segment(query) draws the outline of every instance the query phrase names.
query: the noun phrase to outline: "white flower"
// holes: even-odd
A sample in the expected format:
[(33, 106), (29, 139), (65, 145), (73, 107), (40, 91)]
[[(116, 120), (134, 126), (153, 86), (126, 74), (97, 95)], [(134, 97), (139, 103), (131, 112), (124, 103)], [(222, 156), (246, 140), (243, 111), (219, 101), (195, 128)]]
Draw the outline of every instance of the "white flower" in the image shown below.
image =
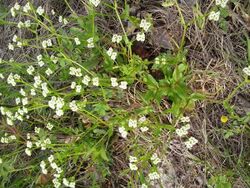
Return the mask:
[(113, 48), (110, 47), (107, 52), (107, 55), (110, 56), (111, 59), (114, 60), (115, 60), (117, 56), (117, 52), (114, 52)]
[(29, 75), (32, 75), (35, 70), (35, 69), (32, 65), (28, 67), (27, 72)]
[(47, 41), (47, 46), (51, 47), (52, 45), (52, 41), (53, 40), (49, 39)]
[(66, 18), (63, 19), (63, 24), (66, 25), (68, 24), (68, 22)]
[(119, 127), (118, 130), (122, 137), (125, 138), (126, 138), (128, 133), (125, 129), (124, 127)]
[(160, 175), (156, 172), (151, 172), (153, 173), (149, 173), (149, 175), (148, 175), (150, 180), (156, 180), (160, 178)]
[(72, 82), (70, 87), (72, 88), (70, 89), (75, 89), (76, 85), (76, 82)]
[(194, 145), (198, 143), (198, 140), (193, 137), (191, 137), (185, 142), (184, 143), (188, 149), (191, 149)]
[(142, 132), (146, 132), (150, 129), (148, 127), (144, 126), (145, 127), (140, 127), (140, 129)]
[(214, 21), (218, 21), (220, 16), (220, 11), (214, 12), (216, 11), (211, 11), (208, 17), (209, 20)]
[(91, 3), (96, 7), (100, 4), (100, 0), (90, 0)]
[(43, 57), (42, 56), (41, 54), (37, 56), (37, 61), (41, 61)]
[(15, 99), (15, 101), (17, 105), (20, 104), (21, 100), (19, 97)]
[(31, 11), (31, 8), (29, 2), (23, 7), (23, 10), (26, 14), (30, 9)]
[(58, 62), (58, 58), (53, 55), (50, 56), (51, 61), (55, 64)]
[(31, 26), (31, 21), (30, 20), (26, 20), (24, 23), (25, 27), (28, 28)]
[(131, 163), (129, 163), (129, 168), (133, 171), (139, 170), (138, 169), (138, 168), (135, 164)]
[(161, 162), (161, 160), (158, 156), (157, 153), (154, 153), (151, 157), (151, 161), (154, 162), (152, 163), (156, 165)]
[(131, 156), (129, 156), (129, 162), (132, 163), (137, 162), (138, 161), (137, 157)]
[(28, 147), (27, 149), (26, 147), (25, 152), (28, 156), (31, 156), (32, 154), (30, 149)]
[(36, 127), (35, 127), (35, 133), (39, 134), (41, 129), (42, 128)]
[(42, 46), (44, 49), (47, 48), (47, 41), (45, 40), (43, 41), (42, 42)]
[(42, 61), (38, 61), (38, 65), (41, 67), (45, 66), (44, 65), (44, 62)]
[(85, 75), (82, 81), (82, 83), (86, 85), (87, 86), (88, 86), (90, 81), (91, 81), (90, 77), (87, 75)]
[(186, 130), (182, 128), (178, 129), (176, 129), (176, 134), (181, 137), (187, 135), (188, 134), (187, 130)]
[(21, 48), (23, 44), (21, 43), (23, 42), (18, 41), (17, 44), (18, 47)]
[(53, 72), (49, 67), (45, 72), (49, 77)]
[(13, 42), (17, 42), (18, 37), (16, 36), (18, 35), (14, 35), (12, 40)]
[(36, 93), (35, 89), (31, 89), (30, 92), (31, 95), (34, 96), (36, 95)]
[(147, 120), (145, 116), (141, 116), (143, 117), (140, 117), (138, 121), (140, 122), (138, 123), (143, 123)]
[(123, 89), (123, 90), (127, 89), (127, 84), (129, 84), (125, 81), (122, 81), (119, 86), (119, 88)]
[(40, 6), (39, 6), (36, 11), (39, 15), (42, 15), (44, 13), (44, 9)]
[(26, 97), (22, 99), (22, 103), (24, 106), (28, 104), (28, 98)]
[(82, 76), (81, 69), (80, 68), (70, 67), (70, 71), (69, 74), (73, 76), (80, 77)]
[(62, 24), (63, 19), (62, 15), (61, 17), (60, 15), (58, 20), (60, 24), (61, 22)]
[(142, 183), (141, 188), (147, 188), (149, 187), (145, 184), (143, 184)]
[(149, 29), (151, 25), (151, 23), (146, 21), (145, 19), (142, 19), (140, 25), (140, 27), (144, 29), (144, 30), (146, 33)]
[(80, 85), (76, 85), (76, 92), (79, 93), (81, 92), (82, 88), (82, 86)]
[(8, 49), (13, 51), (14, 49), (14, 45), (10, 43), (8, 45)]
[(31, 141), (27, 141), (26, 144), (27, 148), (32, 148), (32, 142)]
[(228, 0), (222, 0), (220, 5), (221, 5), (222, 8), (225, 8), (227, 4)]
[(99, 86), (99, 78), (98, 77), (94, 77), (93, 79), (92, 77), (92, 82), (94, 86)]
[(19, 10), (20, 9), (20, 5), (16, 2), (14, 6), (15, 11), (16, 10)]
[(117, 81), (117, 78), (112, 77), (110, 80), (111, 80), (111, 83), (112, 87), (117, 87), (119, 85)]
[(90, 48), (94, 48), (94, 40), (92, 36), (91, 38), (87, 39), (87, 44), (88, 42), (87, 47)]
[(79, 39), (80, 38), (74, 38), (74, 40), (76, 44), (76, 45), (80, 45), (81, 43)]
[(48, 160), (51, 164), (54, 160), (54, 157), (55, 156), (51, 155), (48, 157)]
[(247, 76), (250, 76), (250, 66), (246, 67), (243, 69), (243, 71)]
[(42, 169), (42, 173), (46, 175), (48, 173), (47, 169), (43, 168), (45, 169)]
[(183, 123), (190, 122), (190, 118), (188, 117), (183, 117), (179, 120)]
[(136, 128), (137, 126), (137, 120), (135, 119), (129, 119), (128, 126), (132, 128)]
[(142, 32), (138, 33), (137, 32), (136, 39), (138, 41), (144, 42), (145, 40), (145, 34)]
[(0, 79), (4, 79), (4, 76), (1, 72), (0, 75)]
[(122, 39), (122, 36), (115, 34), (114, 34), (112, 38), (112, 42), (115, 43), (120, 43)]
[(53, 130), (51, 129), (55, 126), (51, 123), (48, 123), (46, 126), (46, 128), (49, 130)]
[(69, 103), (69, 105), (70, 109), (74, 112), (78, 111), (78, 108), (75, 100), (73, 100), (73, 101)]
[(2, 158), (0, 158), (0, 164), (4, 163), (3, 162)]
[(53, 8), (51, 11), (52, 16), (53, 15), (55, 15), (55, 12)]
[(14, 7), (13, 7), (10, 9), (12, 17), (15, 17), (16, 15), (16, 13)]
[(21, 21), (19, 21), (17, 25), (17, 26), (19, 29), (23, 27), (24, 27), (24, 23)]

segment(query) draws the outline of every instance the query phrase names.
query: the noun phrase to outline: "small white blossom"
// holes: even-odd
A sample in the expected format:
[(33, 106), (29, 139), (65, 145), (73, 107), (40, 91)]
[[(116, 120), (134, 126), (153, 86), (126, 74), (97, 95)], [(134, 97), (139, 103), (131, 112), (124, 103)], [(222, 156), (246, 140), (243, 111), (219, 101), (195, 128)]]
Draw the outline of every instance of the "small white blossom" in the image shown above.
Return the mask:
[(91, 3), (96, 7), (100, 4), (100, 0), (90, 0)]
[(76, 85), (76, 92), (79, 93), (81, 92), (82, 88), (82, 86), (80, 85)]
[(146, 21), (145, 19), (142, 19), (140, 25), (141, 29), (142, 27), (144, 31), (147, 32), (149, 29), (151, 25), (151, 23)]
[(137, 126), (137, 120), (135, 119), (129, 119), (128, 126), (132, 128), (136, 128)]
[(90, 48), (94, 48), (94, 40), (92, 36), (91, 38), (87, 39), (87, 44), (88, 42), (87, 47)]
[(250, 76), (250, 66), (243, 68), (243, 72), (248, 76)]
[(141, 132), (146, 132), (150, 129), (148, 127), (144, 126), (145, 127), (140, 127)]
[(214, 12), (216, 11), (211, 11), (208, 17), (209, 20), (214, 21), (218, 21), (220, 16), (220, 11)]
[(31, 156), (32, 154), (30, 149), (28, 147), (27, 149), (26, 147), (25, 152), (28, 156)]
[(119, 86), (119, 88), (123, 89), (123, 90), (127, 89), (127, 84), (129, 84), (125, 81), (122, 81)]
[(30, 20), (26, 20), (24, 23), (25, 27), (28, 28), (31, 26), (31, 21)]
[(45, 72), (49, 77), (53, 72), (49, 67)]
[(117, 52), (114, 51), (112, 47), (110, 47), (107, 52), (107, 55), (110, 56), (111, 59), (114, 60), (115, 60), (117, 56)]
[(160, 178), (160, 175), (156, 172), (151, 172), (153, 173), (149, 173), (149, 175), (148, 175), (150, 180), (156, 180)]
[(80, 45), (81, 43), (79, 39), (80, 38), (74, 38), (74, 40), (76, 45)]
[(191, 149), (194, 145), (198, 143), (198, 140), (193, 137), (191, 137), (185, 142), (184, 143), (188, 149)]
[(26, 13), (28, 13), (29, 9), (30, 11), (31, 9), (29, 2), (23, 7), (23, 11)]
[(129, 161), (130, 163), (134, 163), (138, 161), (137, 157), (131, 156), (129, 156)]
[(133, 171), (139, 170), (137, 169), (139, 168), (135, 165), (137, 164), (129, 163), (129, 168)]
[(53, 8), (51, 11), (52, 16), (53, 15), (55, 15), (55, 12)]
[(13, 51), (14, 49), (14, 45), (10, 43), (8, 45), (8, 49)]
[(73, 100), (73, 101), (69, 103), (69, 105), (70, 109), (74, 112), (78, 111), (78, 108), (75, 100)]
[(46, 126), (46, 128), (49, 130), (53, 130), (51, 129), (55, 126), (51, 123), (48, 123)]
[(88, 86), (90, 81), (91, 81), (90, 77), (87, 75), (85, 75), (82, 81), (82, 83), (86, 85), (87, 86)]
[(13, 42), (17, 42), (18, 37), (16, 36), (18, 35), (14, 35), (12, 40)]
[(36, 11), (39, 15), (42, 15), (44, 13), (44, 9), (40, 6), (39, 6)]
[(112, 42), (115, 43), (120, 43), (122, 39), (122, 36), (115, 34), (114, 34), (112, 38)]
[(32, 75), (35, 70), (35, 69), (32, 65), (28, 67), (27, 72), (29, 75)]
[(111, 83), (112, 87), (117, 87), (119, 85), (117, 81), (117, 78), (112, 77), (111, 79)]
[(145, 34), (142, 32), (138, 33), (137, 32), (136, 39), (137, 41), (144, 42), (145, 40)]
[(93, 85), (95, 86), (99, 86), (99, 78), (98, 77), (94, 77), (92, 80)]
[(17, 26), (19, 29), (23, 27), (24, 27), (24, 23), (21, 21), (19, 21), (17, 25)]
[(72, 88), (70, 89), (75, 89), (76, 87), (76, 82), (72, 82), (70, 87)]
[(119, 127), (118, 130), (122, 137), (125, 138), (126, 138), (128, 133), (124, 127)]

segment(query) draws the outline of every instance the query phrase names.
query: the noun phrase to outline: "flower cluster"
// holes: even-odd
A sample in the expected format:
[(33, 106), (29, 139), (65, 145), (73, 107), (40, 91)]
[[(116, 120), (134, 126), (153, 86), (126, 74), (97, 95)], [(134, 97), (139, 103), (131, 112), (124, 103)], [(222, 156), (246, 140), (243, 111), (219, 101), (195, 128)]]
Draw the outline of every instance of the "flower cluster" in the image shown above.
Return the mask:
[(59, 23), (64, 23), (62, 24), (67, 25), (68, 24), (68, 20), (67, 19), (62, 17), (63, 16), (59, 16), (59, 20), (58, 18)]
[(122, 36), (117, 34), (114, 34), (112, 38), (112, 42), (115, 43), (120, 43), (122, 40)]
[(100, 4), (100, 0), (90, 0), (91, 3), (96, 7)]
[(165, 56), (160, 56), (162, 57), (156, 57), (155, 60), (155, 64), (160, 65), (165, 65), (167, 62), (167, 60)]
[[(148, 127), (145, 126), (144, 124), (145, 124), (147, 120), (145, 116), (140, 117), (137, 121), (137, 119), (133, 119), (131, 117), (128, 121), (128, 127), (134, 129), (132, 128), (137, 128), (137, 127), (139, 123), (140, 127), (141, 132), (145, 132), (148, 131)], [(125, 127), (123, 126), (121, 127), (119, 127), (118, 130), (122, 137), (125, 138), (127, 137), (128, 133)]]
[(220, 16), (220, 11), (214, 12), (216, 11), (211, 11), (208, 17), (209, 20), (214, 21), (218, 21)]
[(69, 70), (70, 70), (69, 74), (73, 76), (80, 77), (82, 76), (82, 73), (80, 68), (70, 67)]
[(50, 39), (46, 39), (48, 40), (43, 40), (42, 43), (41, 43), (43, 48), (46, 49), (47, 47), (51, 47), (53, 44), (52, 45), (52, 40)]
[(161, 162), (161, 160), (158, 156), (157, 153), (154, 153), (151, 158), (152, 163), (155, 165), (156, 165)]
[(16, 136), (14, 135), (8, 135), (6, 132), (3, 137), (2, 136), (0, 142), (3, 143), (7, 144), (13, 141), (14, 140), (16, 140)]
[(156, 180), (160, 179), (160, 174), (158, 172), (154, 171), (154, 172), (149, 173), (149, 175), (148, 175), (150, 180)]
[(125, 81), (121, 81), (119, 86), (119, 83), (117, 82), (117, 78), (111, 77), (110, 81), (111, 79), (111, 86), (114, 87), (119, 87), (119, 88), (124, 90), (127, 89), (127, 84), (129, 84)]
[(88, 39), (87, 40), (87, 47), (90, 48), (94, 48), (94, 38), (92, 37)]
[(13, 86), (16, 86), (16, 82), (19, 80), (20, 80), (21, 77), (17, 74), (12, 75), (14, 74), (12, 73), (11, 72), (7, 78), (7, 83)]
[(186, 141), (184, 143), (188, 149), (191, 149), (194, 145), (198, 143), (198, 140), (193, 137), (191, 137)]
[[(180, 117), (180, 122), (184, 124), (185, 124), (185, 125), (178, 129), (176, 129), (176, 134), (181, 137), (186, 136), (188, 133), (189, 128), (190, 130), (190, 118), (188, 117), (182, 117), (181, 119)], [(188, 149), (190, 149), (197, 143), (198, 143), (197, 139), (193, 138), (195, 137), (191, 137), (186, 141), (184, 143)]]
[(52, 96), (51, 100), (48, 102), (48, 104), (51, 109), (55, 109), (56, 111), (56, 115), (60, 117), (60, 115), (61, 117), (64, 113), (62, 109), (64, 105), (64, 99), (60, 97)]
[(129, 168), (133, 171), (139, 170), (138, 169), (138, 168), (136, 164), (138, 160), (137, 157), (131, 156), (129, 156)]
[(250, 76), (250, 66), (243, 68), (243, 72), (248, 76)]
[(107, 52), (107, 55), (113, 60), (115, 60), (117, 56), (117, 52), (114, 51), (112, 47), (110, 47)]
[(227, 3), (228, 3), (228, 0), (217, 0), (215, 1), (217, 6), (222, 6), (220, 7), (225, 8)]
[(148, 32), (149, 28), (151, 27), (151, 23), (146, 21), (145, 19), (142, 19), (140, 23), (140, 28), (144, 29), (143, 30), (143, 31), (138, 32), (136, 36), (136, 40), (142, 42), (146, 41), (145, 40), (145, 33), (143, 32)]

